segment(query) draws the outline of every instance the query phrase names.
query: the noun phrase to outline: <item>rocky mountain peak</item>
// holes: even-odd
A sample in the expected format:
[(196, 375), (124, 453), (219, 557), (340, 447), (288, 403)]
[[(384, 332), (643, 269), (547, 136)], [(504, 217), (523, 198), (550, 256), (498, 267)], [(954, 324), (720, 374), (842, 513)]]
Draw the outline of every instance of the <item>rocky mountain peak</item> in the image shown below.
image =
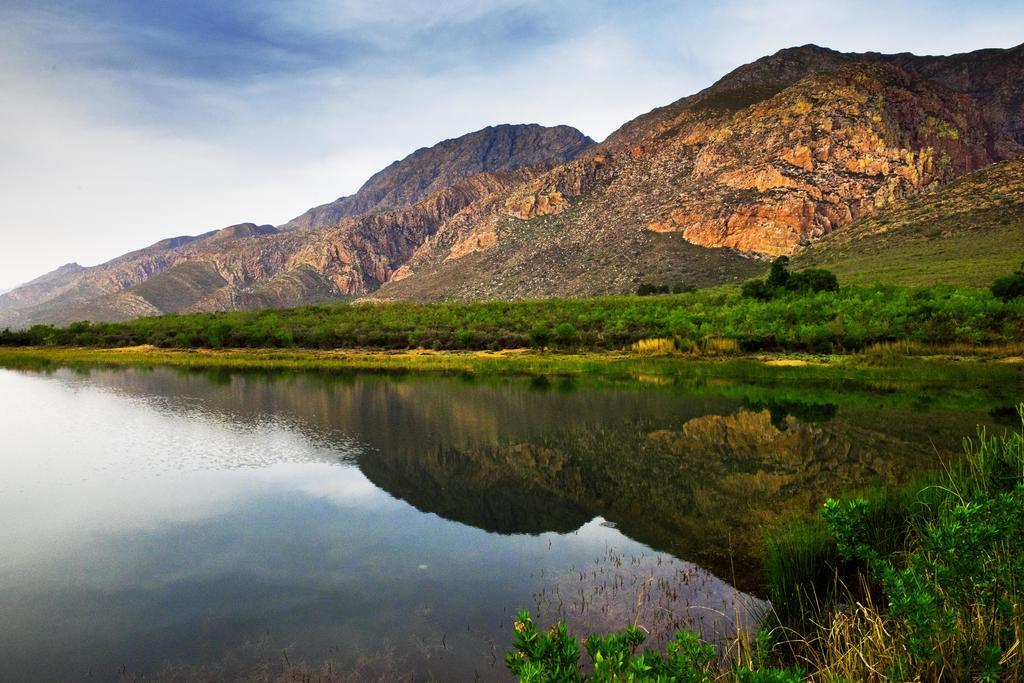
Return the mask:
[(410, 206), (425, 196), (481, 172), (502, 173), (533, 165), (555, 165), (574, 159), (594, 144), (593, 140), (570, 126), (547, 127), (536, 124), (502, 125), (492, 126), (415, 151), (403, 159), (394, 162), (373, 176), (354, 194), (314, 208), (284, 225), (282, 229), (311, 228), (335, 225), (344, 218), (374, 211), (394, 209)]

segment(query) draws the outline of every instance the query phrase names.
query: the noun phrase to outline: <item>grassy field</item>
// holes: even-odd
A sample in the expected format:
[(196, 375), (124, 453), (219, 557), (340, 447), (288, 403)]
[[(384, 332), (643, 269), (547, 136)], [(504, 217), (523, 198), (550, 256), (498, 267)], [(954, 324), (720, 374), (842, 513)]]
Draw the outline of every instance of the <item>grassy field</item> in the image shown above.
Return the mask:
[(824, 267), (835, 272), (841, 282), (852, 285), (885, 284), (918, 287), (939, 283), (987, 287), (998, 277), (1014, 271), (1024, 260), (1024, 220), (1010, 225), (994, 226), (990, 229), (951, 234), (940, 239), (931, 239), (921, 231), (879, 235), (865, 238), (854, 246), (809, 251), (794, 259), (798, 266)]

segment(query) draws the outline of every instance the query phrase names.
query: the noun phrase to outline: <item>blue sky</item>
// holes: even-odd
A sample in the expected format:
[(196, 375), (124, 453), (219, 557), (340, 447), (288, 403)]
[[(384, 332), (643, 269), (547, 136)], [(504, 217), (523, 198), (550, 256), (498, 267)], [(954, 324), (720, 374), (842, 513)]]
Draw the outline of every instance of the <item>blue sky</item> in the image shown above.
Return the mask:
[(631, 117), (703, 88), (734, 67), (785, 47), (812, 42), (842, 50), (943, 54), (1024, 43), (1024, 2), (827, 1), (625, 2), (565, 2), (534, 0), (395, 2), (199, 2), (195, 0), (96, 1), (0, 0), (0, 236), (0, 288), (24, 281), (71, 260), (90, 265), (168, 236), (195, 233), (241, 221), (280, 223), (317, 204), (354, 191), (371, 173), (421, 146), (500, 122), (566, 123), (600, 140)]

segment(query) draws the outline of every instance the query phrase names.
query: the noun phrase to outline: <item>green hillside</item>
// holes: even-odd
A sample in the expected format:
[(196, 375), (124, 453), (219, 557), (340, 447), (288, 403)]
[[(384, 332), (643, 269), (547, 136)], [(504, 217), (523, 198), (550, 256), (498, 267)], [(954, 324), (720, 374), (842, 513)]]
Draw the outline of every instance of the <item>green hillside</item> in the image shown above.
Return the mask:
[(835, 271), (842, 284), (890, 284), (912, 286), (943, 284), (988, 287), (995, 278), (1013, 271), (1024, 261), (1024, 160), (1015, 160), (996, 164), (925, 193), (911, 197), (857, 221), (829, 235), (794, 258), (793, 267), (823, 267)]

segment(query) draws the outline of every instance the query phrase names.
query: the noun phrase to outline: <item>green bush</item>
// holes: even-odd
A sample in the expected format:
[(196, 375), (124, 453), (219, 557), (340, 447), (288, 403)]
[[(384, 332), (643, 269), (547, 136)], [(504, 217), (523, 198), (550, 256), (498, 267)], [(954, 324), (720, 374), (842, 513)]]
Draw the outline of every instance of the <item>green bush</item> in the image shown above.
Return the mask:
[[(665, 645), (664, 652), (648, 650), (638, 654), (638, 649), (646, 639), (644, 633), (634, 625), (621, 632), (605, 636), (593, 634), (586, 639), (584, 646), (590, 661), (591, 674), (585, 675), (581, 664), (579, 643), (570, 635), (565, 622), (559, 622), (545, 632), (538, 631), (527, 611), (521, 609), (514, 624), (515, 636), (514, 649), (505, 654), (506, 667), (524, 683), (608, 683), (632, 681), (703, 683), (715, 680), (721, 675), (718, 652), (714, 646), (701, 640), (699, 634), (678, 630), (674, 639)], [(745, 681), (786, 682), (802, 680), (798, 670), (767, 669), (756, 672), (744, 666), (736, 671), (737, 679)]]
[(741, 291), (744, 297), (766, 302), (788, 292), (802, 293), (835, 292), (839, 290), (838, 280), (834, 274), (828, 270), (812, 268), (792, 273), (788, 271), (789, 259), (785, 256), (780, 256), (773, 261), (769, 276), (765, 279), (752, 279), (742, 284)]
[(641, 283), (637, 288), (636, 293), (640, 296), (647, 296), (659, 294), (666, 294), (670, 293), (670, 288), (666, 285), (656, 285), (649, 283)]
[(529, 338), (531, 346), (542, 349), (546, 347), (549, 344), (552, 337), (551, 331), (549, 327), (545, 325), (538, 325), (531, 330), (529, 334)]
[(554, 339), (561, 345), (565, 347), (573, 346), (579, 342), (579, 335), (575, 327), (567, 322), (564, 322), (555, 327), (554, 334)]
[(786, 282), (785, 287), (788, 291), (803, 292), (833, 292), (839, 289), (838, 281), (834, 273), (828, 270), (812, 268), (792, 273)]
[(741, 285), (741, 292), (744, 297), (761, 301), (767, 301), (773, 298), (777, 290), (769, 284), (765, 279), (752, 279), (745, 282)]
[(1024, 263), (1014, 274), (996, 279), (991, 288), (992, 294), (997, 298), (1005, 302), (1024, 297)]

